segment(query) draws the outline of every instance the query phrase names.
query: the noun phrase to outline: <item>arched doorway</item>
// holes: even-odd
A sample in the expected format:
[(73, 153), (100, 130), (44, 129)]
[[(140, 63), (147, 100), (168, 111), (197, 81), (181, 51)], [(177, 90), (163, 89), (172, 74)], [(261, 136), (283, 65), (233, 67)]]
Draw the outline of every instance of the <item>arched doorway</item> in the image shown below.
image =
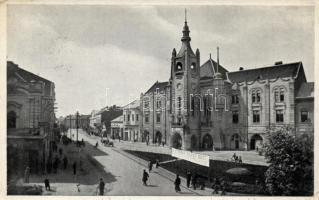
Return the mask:
[(250, 148), (251, 150), (255, 150), (257, 148), (261, 149), (260, 148), (262, 147), (263, 139), (259, 134), (256, 134), (252, 136), (250, 142)]
[(197, 137), (194, 135), (192, 135), (191, 140), (191, 150), (196, 150), (197, 148)]
[(157, 131), (155, 137), (155, 143), (158, 143), (160, 145), (162, 140), (162, 136), (161, 132)]
[(231, 148), (238, 149), (239, 149), (239, 146), (240, 138), (238, 134), (233, 134), (231, 138)]
[(144, 130), (142, 137), (142, 142), (146, 142), (149, 141), (149, 132), (146, 130)]
[(181, 149), (182, 145), (182, 137), (179, 135), (181, 134), (175, 133), (172, 138), (172, 147), (177, 149)]
[(16, 121), (17, 117), (16, 112), (12, 111), (11, 111), (7, 113), (7, 128), (16, 128)]
[(203, 137), (202, 147), (205, 151), (206, 150), (210, 149), (211, 150), (213, 146), (213, 140), (211, 136), (212, 135), (207, 134)]

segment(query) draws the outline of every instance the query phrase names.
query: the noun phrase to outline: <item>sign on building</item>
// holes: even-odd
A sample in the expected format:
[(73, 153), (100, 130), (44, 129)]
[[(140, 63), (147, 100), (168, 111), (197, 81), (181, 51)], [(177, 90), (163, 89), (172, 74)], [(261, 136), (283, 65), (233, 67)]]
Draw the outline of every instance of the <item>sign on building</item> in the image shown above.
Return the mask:
[(209, 167), (209, 156), (207, 155), (198, 154), (187, 151), (181, 150), (176, 149), (172, 148), (172, 156), (178, 158), (185, 160), (201, 165)]

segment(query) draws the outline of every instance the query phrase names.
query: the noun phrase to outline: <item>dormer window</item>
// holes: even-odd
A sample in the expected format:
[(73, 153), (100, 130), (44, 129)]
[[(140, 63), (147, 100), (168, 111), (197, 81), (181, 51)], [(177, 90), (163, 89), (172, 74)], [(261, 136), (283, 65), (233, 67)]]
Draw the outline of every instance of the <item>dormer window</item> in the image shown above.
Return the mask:
[(182, 71), (183, 67), (182, 69), (182, 62), (181, 64), (180, 62), (176, 64), (176, 66), (175, 71), (178, 72), (178, 71)]

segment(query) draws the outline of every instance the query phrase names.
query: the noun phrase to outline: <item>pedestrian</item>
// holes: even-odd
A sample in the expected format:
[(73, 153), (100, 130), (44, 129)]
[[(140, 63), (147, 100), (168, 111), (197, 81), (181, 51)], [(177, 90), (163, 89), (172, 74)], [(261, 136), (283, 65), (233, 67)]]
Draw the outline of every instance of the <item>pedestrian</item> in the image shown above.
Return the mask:
[(104, 195), (104, 192), (105, 184), (102, 178), (100, 178), (100, 182), (98, 188), (99, 186), (98, 190), (99, 188), (99, 195), (102, 196)]
[(160, 164), (159, 165), (159, 161), (160, 160), (156, 159), (156, 168), (158, 168)]
[(192, 176), (190, 171), (188, 169), (186, 176), (187, 186), (189, 189), (190, 185), (190, 184)]
[(30, 169), (30, 168), (28, 165), (25, 170), (24, 177), (24, 181), (25, 183), (29, 183)]
[(221, 182), (220, 186), (221, 188), (221, 195), (226, 195), (226, 183), (224, 179), (222, 179)]
[(180, 188), (181, 180), (178, 174), (177, 173), (176, 178), (174, 183), (175, 185), (175, 190), (176, 192), (180, 192), (182, 190)]
[(76, 167), (76, 162), (74, 162), (72, 166), (73, 168), (73, 174), (76, 175), (76, 171), (77, 165)]
[(63, 161), (64, 169), (66, 169), (68, 164), (68, 160), (66, 156), (64, 156)]
[(151, 172), (153, 164), (152, 161), (149, 161), (148, 168), (149, 166), (149, 174)]
[(59, 148), (59, 154), (61, 158), (62, 156), (63, 150), (61, 149), (63, 148)]
[(217, 178), (214, 178), (212, 183), (212, 187), (213, 191), (212, 194), (218, 194), (218, 183)]
[(144, 168), (142, 179), (143, 185), (146, 186), (147, 185), (147, 181), (149, 177), (149, 175)]
[(232, 157), (232, 160), (236, 161), (236, 158), (237, 156), (235, 152)]
[(192, 177), (192, 185), (194, 190), (196, 190), (197, 182), (197, 177), (198, 179), (197, 174), (196, 171)]
[(48, 178), (47, 178), (44, 180), (45, 188), (47, 191), (50, 191), (50, 183)]
[(242, 159), (241, 156), (239, 156), (238, 161), (240, 163), (242, 163)]

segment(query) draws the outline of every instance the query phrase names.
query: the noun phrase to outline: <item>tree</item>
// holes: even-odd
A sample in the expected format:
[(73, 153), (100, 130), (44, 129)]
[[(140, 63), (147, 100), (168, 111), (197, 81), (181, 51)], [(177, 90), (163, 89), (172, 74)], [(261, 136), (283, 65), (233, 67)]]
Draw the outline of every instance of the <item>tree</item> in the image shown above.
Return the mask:
[(273, 195), (313, 195), (313, 134), (306, 134), (298, 136), (291, 135), (291, 130), (288, 126), (279, 130), (269, 130), (268, 141), (265, 145), (265, 158), (271, 164), (265, 174), (265, 184), (268, 192)]

